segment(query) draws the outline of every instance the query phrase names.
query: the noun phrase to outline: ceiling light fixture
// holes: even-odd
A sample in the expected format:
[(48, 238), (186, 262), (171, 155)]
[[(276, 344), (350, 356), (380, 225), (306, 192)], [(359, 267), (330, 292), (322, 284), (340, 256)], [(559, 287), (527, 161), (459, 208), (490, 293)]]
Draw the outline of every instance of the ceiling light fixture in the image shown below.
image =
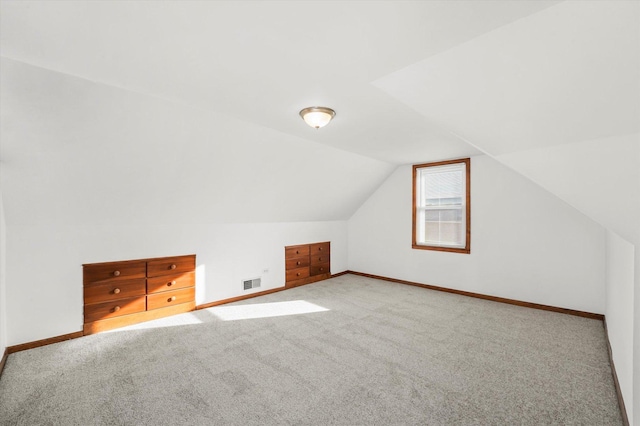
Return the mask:
[(317, 129), (326, 126), (336, 114), (334, 110), (330, 108), (324, 107), (308, 107), (301, 110), (299, 114), (308, 125)]

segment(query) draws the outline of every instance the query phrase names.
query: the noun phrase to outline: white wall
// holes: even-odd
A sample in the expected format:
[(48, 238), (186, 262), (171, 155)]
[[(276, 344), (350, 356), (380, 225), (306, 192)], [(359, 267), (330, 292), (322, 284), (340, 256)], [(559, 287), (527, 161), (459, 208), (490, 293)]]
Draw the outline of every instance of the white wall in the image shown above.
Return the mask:
[[(20, 238), (9, 238), (7, 263), (7, 298), (13, 302), (8, 305), (9, 330), (8, 343), (12, 345), (81, 330), (83, 318), (82, 283), (82, 264), (95, 262), (196, 253), (197, 266), (196, 303), (200, 304), (284, 286), (285, 281), (284, 246), (320, 241), (331, 241), (332, 273), (347, 270), (347, 221), (323, 222), (268, 223), (256, 224), (179, 224), (168, 226), (128, 226), (104, 224), (100, 226), (62, 226), (51, 230), (44, 226), (12, 227), (11, 232)], [(262, 277), (261, 287), (244, 292), (241, 280)]]
[[(82, 263), (87, 263), (196, 253), (198, 269), (196, 294), (200, 304), (244, 294), (240, 280), (263, 276), (262, 290), (284, 286), (284, 245), (332, 241), (332, 273), (347, 269), (347, 219), (394, 168), (389, 164), (308, 141), (205, 110), (126, 91), (2, 58), (0, 70), (2, 122), (1, 173), (7, 233), (6, 246), (7, 345), (13, 345), (78, 331), (82, 326)], [(306, 125), (293, 113), (292, 119)]]
[(627, 407), (632, 406), (634, 417), (629, 416), (630, 424), (640, 425), (640, 245), (635, 245), (635, 278), (633, 324), (634, 341), (633, 346), (633, 370), (629, 372), (629, 376), (633, 376), (633, 401), (626, 400)]
[(0, 189), (0, 358), (4, 352), (7, 345), (6, 314), (7, 309), (6, 294), (6, 278), (5, 274), (6, 268), (6, 230), (4, 210), (2, 193)]
[(605, 243), (605, 232), (603, 228), (565, 203), (525, 178), (487, 156), (475, 156), (471, 163), (471, 255), (411, 249), (412, 215), (412, 169), (409, 165), (399, 167), (349, 220), (349, 269), (400, 279), (525, 301), (597, 313), (604, 313)]
[(634, 245), (630, 243), (611, 231), (607, 231), (606, 258), (606, 304), (605, 313), (609, 340), (612, 347), (612, 355), (629, 419), (633, 419), (633, 356), (634, 334), (634, 274), (635, 250)]
[[(497, 160), (521, 173), (578, 209), (620, 237), (614, 244), (612, 237), (608, 239), (613, 247), (612, 259), (618, 259), (622, 251), (635, 251), (637, 256), (640, 249), (640, 139), (640, 133), (630, 133), (511, 153), (498, 156)], [(640, 300), (638, 300), (640, 267), (628, 261), (616, 261), (607, 268), (608, 272), (607, 290), (622, 305), (617, 307), (616, 302), (608, 302), (606, 314), (612, 351), (616, 365), (619, 381), (629, 383), (634, 378), (633, 393), (629, 384), (622, 390), (629, 419), (634, 422), (631, 413), (635, 413), (635, 424), (640, 424), (640, 335), (638, 331), (640, 324)], [(629, 312), (629, 304), (635, 294), (635, 307)], [(629, 337), (629, 333), (633, 333), (633, 340), (625, 340), (618, 337), (622, 335)], [(622, 283), (633, 282), (635, 275), (635, 290)], [(625, 322), (621, 321), (621, 312), (626, 312)], [(633, 356), (633, 363), (628, 361)]]

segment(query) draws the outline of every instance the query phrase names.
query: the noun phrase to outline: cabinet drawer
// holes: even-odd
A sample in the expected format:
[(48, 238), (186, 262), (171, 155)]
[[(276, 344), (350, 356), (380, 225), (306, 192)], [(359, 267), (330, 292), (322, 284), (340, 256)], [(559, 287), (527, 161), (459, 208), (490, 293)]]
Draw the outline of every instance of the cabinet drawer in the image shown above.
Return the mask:
[(147, 277), (153, 277), (191, 271), (195, 269), (195, 256), (181, 256), (177, 257), (164, 258), (156, 260), (151, 260), (147, 262)]
[(120, 299), (98, 304), (86, 305), (84, 315), (85, 317), (84, 322), (86, 323), (109, 318), (145, 311), (145, 296), (121, 299)]
[(155, 293), (195, 286), (195, 272), (188, 272), (181, 274), (167, 275), (158, 277), (148, 278), (147, 281), (147, 293)]
[(286, 270), (289, 270), (304, 267), (309, 265), (309, 258), (310, 257), (306, 256), (304, 257), (288, 258), (285, 260), (286, 266)]
[(138, 261), (134, 262), (123, 262), (85, 265), (83, 268), (83, 276), (85, 285), (90, 283), (116, 279), (144, 278), (146, 274), (146, 262), (142, 261)]
[(309, 277), (309, 267), (305, 267), (301, 268), (298, 268), (286, 271), (286, 281), (292, 281), (304, 278)]
[(324, 242), (322, 243), (315, 243), (310, 245), (310, 252), (312, 256), (316, 255), (317, 254), (322, 254), (329, 255), (330, 253), (330, 242)]
[(92, 284), (84, 286), (84, 304), (92, 304), (136, 296), (145, 295), (146, 286), (145, 278), (126, 281), (112, 280), (105, 283), (99, 284)]
[(311, 254), (311, 259), (310, 264), (313, 265), (319, 265), (325, 263), (329, 263), (330, 261), (330, 254), (331, 253), (328, 252), (320, 254), (315, 253)]
[(297, 257), (309, 256), (309, 245), (299, 245), (297, 246), (291, 246), (285, 247), (285, 258), (287, 259)]
[(311, 276), (323, 274), (328, 273), (330, 273), (330, 264), (328, 263), (323, 263), (325, 264), (313, 265), (310, 268), (310, 274)]
[(151, 310), (193, 301), (195, 297), (195, 288), (193, 287), (170, 291), (149, 295), (147, 297), (147, 310)]

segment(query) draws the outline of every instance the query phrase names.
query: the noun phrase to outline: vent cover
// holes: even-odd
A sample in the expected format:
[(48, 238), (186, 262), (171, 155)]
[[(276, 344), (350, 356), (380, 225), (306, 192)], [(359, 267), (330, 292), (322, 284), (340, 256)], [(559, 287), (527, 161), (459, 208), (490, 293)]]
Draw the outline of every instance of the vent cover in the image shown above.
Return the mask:
[(261, 283), (261, 278), (253, 278), (255, 279), (243, 280), (243, 286), (244, 290), (248, 290), (254, 288), (260, 287)]

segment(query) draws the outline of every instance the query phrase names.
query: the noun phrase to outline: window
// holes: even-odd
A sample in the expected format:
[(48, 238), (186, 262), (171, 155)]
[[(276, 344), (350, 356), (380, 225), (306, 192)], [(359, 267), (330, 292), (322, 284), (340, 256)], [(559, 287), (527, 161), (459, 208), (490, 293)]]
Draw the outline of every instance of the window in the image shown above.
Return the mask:
[(470, 159), (465, 159), (423, 164), (413, 166), (413, 234), (412, 247), (416, 249), (434, 250), (465, 253), (470, 253)]

